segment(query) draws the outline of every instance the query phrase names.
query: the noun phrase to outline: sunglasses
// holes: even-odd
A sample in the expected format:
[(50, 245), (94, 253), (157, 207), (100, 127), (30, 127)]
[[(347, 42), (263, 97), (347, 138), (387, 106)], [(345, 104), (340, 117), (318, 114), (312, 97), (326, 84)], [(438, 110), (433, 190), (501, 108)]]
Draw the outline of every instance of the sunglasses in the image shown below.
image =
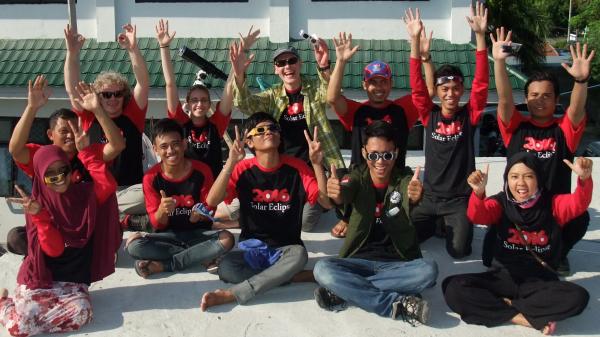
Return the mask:
[(60, 182), (64, 181), (67, 175), (71, 172), (71, 168), (69, 166), (65, 166), (59, 169), (57, 174), (49, 176), (44, 175), (44, 181), (47, 185), (60, 183)]
[(461, 76), (455, 75), (451, 75), (453, 76), (442, 76), (436, 79), (436, 86), (442, 85), (452, 81), (456, 81), (461, 83), (463, 82), (463, 78)]
[(111, 97), (120, 98), (124, 96), (124, 91), (122, 90), (118, 90), (120, 91), (109, 92), (111, 91), (105, 91), (100, 93), (102, 97), (106, 99), (110, 99)]
[(382, 159), (385, 161), (390, 161), (396, 158), (396, 153), (394, 152), (389, 151), (387, 152), (368, 152), (366, 156), (367, 160), (372, 161), (378, 161), (376, 160)]
[(260, 136), (264, 134), (268, 131), (275, 133), (279, 133), (281, 129), (280, 129), (279, 125), (275, 124), (270, 124), (270, 125), (258, 127), (253, 128), (248, 134), (247, 136), (248, 138), (254, 136)]
[(279, 60), (275, 60), (274, 63), (277, 67), (283, 67), (286, 65), (293, 65), (297, 63), (298, 62), (298, 58), (296, 57), (292, 57), (288, 59)]

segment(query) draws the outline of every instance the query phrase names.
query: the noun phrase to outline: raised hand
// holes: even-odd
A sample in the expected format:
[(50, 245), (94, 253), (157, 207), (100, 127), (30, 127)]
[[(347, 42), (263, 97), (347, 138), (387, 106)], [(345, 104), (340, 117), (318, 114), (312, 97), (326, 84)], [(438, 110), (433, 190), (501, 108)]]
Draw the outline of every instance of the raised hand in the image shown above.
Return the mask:
[(127, 24), (122, 26), (123, 30), (118, 36), (117, 40), (119, 44), (122, 48), (126, 50), (131, 51), (137, 48), (136, 31), (136, 25)]
[(240, 41), (242, 48), (245, 52), (249, 52), (248, 51), (258, 39), (258, 37), (260, 33), (260, 29), (253, 31), (253, 26), (251, 26), (246, 36), (242, 36), (242, 35), (243, 34), (239, 33), (240, 37)]
[(414, 174), (409, 183), (407, 188), (407, 192), (410, 204), (415, 204), (419, 202), (422, 196), (423, 192), (423, 185), (419, 179), (420, 171), (421, 167), (417, 166), (415, 170)]
[(424, 24), (422, 31), (421, 29), (420, 46), (419, 44), (420, 50), (420, 54), (423, 59), (425, 59), (429, 58), (431, 45), (433, 30), (429, 32), (429, 36), (428, 38)]
[(570, 167), (573, 172), (578, 175), (581, 180), (587, 180), (591, 175), (592, 171), (593, 161), (587, 158), (583, 157), (578, 157), (575, 161), (575, 165), (568, 160), (564, 158), (563, 162)]
[(72, 52), (79, 52), (83, 46), (85, 39), (82, 35), (75, 32), (69, 24), (67, 24), (67, 26), (64, 30), (65, 40), (67, 48), (67, 51)]
[(511, 39), (512, 35), (512, 31), (508, 31), (506, 35), (504, 26), (496, 29), (496, 37), (494, 37), (493, 33), (490, 33), (490, 39), (492, 43), (492, 55), (495, 60), (503, 60), (512, 54), (505, 50), (502, 46), (510, 46), (512, 42)]
[(591, 62), (595, 54), (595, 50), (593, 50), (587, 55), (587, 44), (584, 45), (582, 50), (578, 41), (575, 48), (570, 44), (570, 49), (572, 60), (572, 65), (570, 66), (566, 63), (561, 64), (566, 71), (576, 80), (580, 81), (584, 81), (588, 79), (590, 75), (591, 67)]
[(358, 51), (359, 47), (358, 45), (352, 47), (352, 35), (350, 32), (347, 36), (345, 32), (339, 32), (339, 39), (333, 38), (333, 42), (335, 47), (336, 53), (336, 60), (346, 62), (351, 59), (354, 54)]
[(75, 140), (75, 144), (78, 151), (81, 151), (87, 147), (90, 143), (89, 137), (82, 127), (82, 122), (81, 118), (78, 118), (78, 124), (74, 124), (72, 120), (68, 120), (68, 123), (73, 133)]
[(304, 134), (308, 145), (309, 153), (309, 159), (313, 165), (321, 165), (323, 160), (323, 154), (321, 144), (318, 140), (318, 128), (315, 126), (314, 128), (312, 141), (311, 139), (307, 131), (308, 130), (304, 130)]
[(158, 43), (161, 48), (165, 48), (169, 46), (173, 38), (175, 37), (176, 33), (174, 30), (171, 35), (169, 32), (169, 25), (168, 20), (166, 20), (160, 19), (158, 24), (155, 27), (156, 35)]
[(326, 43), (323, 39), (319, 38), (316, 43), (313, 44), (313, 48), (316, 62), (319, 67), (323, 68), (328, 66), (329, 64), (329, 49)]
[(333, 164), (331, 164), (331, 174), (327, 181), (327, 194), (329, 198), (330, 198), (338, 203), (341, 198), (341, 189), (340, 180), (337, 175), (336, 166)]
[(49, 89), (47, 80), (44, 75), (38, 75), (32, 84), (31, 80), (28, 81), (28, 105), (32, 108), (36, 110), (45, 105), (48, 101), (49, 97), (51, 93)]
[(468, 177), (467, 181), (469, 185), (473, 190), (476, 195), (481, 198), (485, 195), (485, 190), (488, 180), (489, 164), (486, 164), (484, 171), (479, 170), (473, 171), (469, 177)]
[(82, 108), (95, 114), (97, 113), (100, 108), (101, 111), (101, 105), (98, 96), (94, 91), (92, 86), (82, 81), (80, 81), (76, 87), (76, 91), (78, 96), (73, 98)]
[(159, 208), (163, 213), (167, 215), (171, 213), (175, 210), (176, 202), (174, 198), (170, 197), (167, 196), (164, 190), (160, 190), (161, 199), (160, 201)]
[(241, 43), (233, 42), (230, 47), (229, 57), (232, 67), (236, 79), (243, 80), (247, 69), (250, 64), (253, 60), (255, 56), (254, 54), (247, 56)]
[(244, 141), (243, 143), (237, 124), (234, 128), (235, 132), (235, 138), (230, 146), (228, 143), (229, 149), (229, 156), (227, 160), (232, 169), (235, 164), (236, 164), (245, 158)]
[(475, 6), (471, 5), (471, 15), (468, 17), (466, 17), (467, 21), (474, 33), (479, 34), (485, 34), (487, 27), (487, 21), (488, 13), (487, 8), (484, 7), (483, 3), (478, 1)]
[(10, 202), (17, 203), (22, 205), (25, 213), (29, 214), (34, 215), (38, 214), (41, 209), (41, 205), (36, 201), (30, 198), (25, 191), (22, 190), (18, 185), (14, 185), (15, 189), (20, 194), (20, 198), (15, 197), (5, 198)]
[(419, 9), (417, 8), (414, 15), (411, 8), (408, 8), (405, 12), (404, 18), (403, 19), (406, 25), (408, 33), (411, 39), (419, 37), (423, 28), (423, 23), (421, 22)]

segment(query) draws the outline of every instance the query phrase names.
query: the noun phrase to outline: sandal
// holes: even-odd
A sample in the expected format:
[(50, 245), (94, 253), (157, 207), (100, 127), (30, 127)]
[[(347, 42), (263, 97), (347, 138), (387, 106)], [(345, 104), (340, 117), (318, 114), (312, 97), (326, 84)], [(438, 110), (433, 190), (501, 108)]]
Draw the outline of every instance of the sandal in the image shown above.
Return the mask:
[(157, 261), (145, 260), (136, 260), (134, 263), (134, 268), (136, 272), (139, 276), (143, 278), (147, 278), (149, 276), (159, 272), (160, 271), (153, 271), (149, 266), (153, 263), (161, 263)]

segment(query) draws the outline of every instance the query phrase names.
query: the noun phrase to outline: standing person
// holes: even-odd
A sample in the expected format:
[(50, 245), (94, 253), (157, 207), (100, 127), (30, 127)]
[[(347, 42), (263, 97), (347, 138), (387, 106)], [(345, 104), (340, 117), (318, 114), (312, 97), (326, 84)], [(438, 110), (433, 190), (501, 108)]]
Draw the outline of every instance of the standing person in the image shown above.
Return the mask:
[(153, 132), (153, 146), (161, 161), (146, 172), (143, 185), (147, 210), (152, 225), (156, 233), (134, 232), (125, 243), (129, 254), (136, 259), (134, 267), (138, 275), (145, 278), (152, 274), (163, 272), (176, 272), (201, 263), (207, 266), (212, 261), (231, 249), (235, 242), (233, 235), (225, 230), (212, 233), (207, 233), (211, 228), (212, 222), (194, 208), (202, 204), (213, 210), (216, 204), (207, 204), (206, 196), (213, 183), (212, 171), (205, 163), (184, 157), (187, 145), (182, 127), (171, 119), (163, 119), (155, 124)]
[(70, 122), (80, 160), (92, 178), (91, 182), (72, 183), (70, 160), (62, 149), (55, 145), (44, 146), (37, 151), (33, 158), (34, 179), (31, 198), (18, 188), (22, 198), (13, 200), (23, 204), (26, 212), (28, 244), (28, 253), (20, 267), (17, 279), (18, 285), (12, 298), (7, 297), (6, 289), (0, 289), (0, 324), (4, 325), (12, 336), (27, 336), (44, 333), (75, 331), (92, 319), (92, 310), (88, 288), (90, 283), (100, 280), (114, 272), (115, 255), (121, 243), (121, 237), (115, 196), (116, 184), (101, 156), (88, 148), (89, 141), (81, 130), (74, 124)]
[[(358, 50), (358, 46), (352, 46), (352, 34), (339, 33), (339, 39), (333, 39), (336, 50), (336, 63), (329, 82), (327, 93), (327, 101), (338, 116), (345, 129), (352, 133), (352, 145), (351, 166), (359, 166), (365, 162), (360, 151), (364, 145), (363, 136), (365, 128), (376, 120), (383, 120), (391, 124), (395, 129), (395, 141), (398, 146), (399, 153), (395, 164), (400, 168), (404, 167), (407, 148), (408, 136), (410, 130), (418, 118), (418, 113), (412, 101), (411, 95), (407, 95), (392, 101), (388, 99), (392, 86), (392, 70), (387, 63), (377, 60), (370, 63), (363, 69), (363, 87), (369, 100), (361, 103), (350, 99), (342, 95), (341, 88), (345, 65)], [(434, 69), (429, 52), (432, 33), (431, 31), (428, 39), (423, 28), (420, 42), (421, 56), (424, 65), (428, 89), (433, 93), (433, 77)], [(346, 209), (340, 221), (332, 229), (331, 234), (336, 237), (343, 237), (346, 233), (350, 209)]]
[[(34, 154), (44, 145), (32, 143), (27, 143), (32, 126), (37, 113), (48, 101), (50, 94), (46, 78), (42, 75), (36, 77), (35, 82), (28, 81), (28, 103), (21, 117), (13, 130), (9, 144), (9, 151), (18, 167), (28, 176), (33, 178), (34, 174), (33, 163)], [(51, 143), (61, 148), (68, 158), (71, 169), (71, 183), (92, 182), (92, 177), (79, 158), (75, 141), (75, 136), (69, 123), (77, 124), (77, 115), (69, 109), (58, 109), (49, 116), (49, 126), (46, 133)], [(125, 142), (114, 122), (110, 119), (100, 104), (98, 96), (91, 89), (89, 85), (82, 82), (77, 85), (75, 100), (93, 114), (98, 121), (107, 138), (107, 144), (91, 144), (86, 151), (94, 153), (107, 163), (113, 160), (125, 148)], [(21, 255), (26, 255), (27, 237), (25, 227), (19, 226), (9, 230), (7, 244), (11, 252)]]
[[(186, 156), (191, 159), (198, 160), (208, 165), (211, 169), (214, 177), (218, 176), (223, 166), (222, 152), (221, 148), (223, 135), (226, 130), (230, 120), (233, 100), (233, 95), (229, 81), (226, 83), (221, 101), (217, 103), (214, 113), (209, 117), (207, 115), (211, 108), (211, 101), (209, 89), (202, 84), (195, 84), (189, 88), (184, 102), (189, 110), (189, 116), (184, 110), (180, 101), (169, 48), (176, 32), (169, 33), (169, 27), (168, 22), (161, 19), (156, 26), (156, 36), (160, 49), (162, 66), (165, 83), (168, 117), (176, 121), (184, 128), (184, 137), (188, 141)], [(233, 44), (230, 49), (242, 47), (237, 44)]]
[(314, 204), (318, 202), (325, 208), (330, 208), (331, 204), (327, 196), (325, 172), (322, 166), (323, 155), (317, 129), (315, 127), (312, 141), (305, 131), (305, 140), (309, 147), (309, 157), (313, 167), (313, 171), (301, 160), (281, 153), (281, 130), (275, 119), (268, 113), (255, 113), (245, 123), (245, 142), (256, 157), (243, 160), (245, 155), (244, 146), (236, 129), (236, 140), (232, 146), (223, 170), (215, 182), (207, 198), (207, 204), (212, 205), (222, 201), (229, 202), (236, 197), (240, 199), (240, 226), (242, 230), (240, 236), (240, 247), (255, 246), (261, 247), (245, 251), (233, 251), (226, 255), (219, 265), (219, 276), (222, 281), (235, 284), (232, 287), (205, 293), (201, 301), (201, 308), (204, 312), (210, 307), (236, 301), (242, 305), (257, 295), (275, 287), (294, 280), (301, 281), (302, 272), (308, 259), (307, 251), (301, 239), (302, 211), (304, 203)]
[[(148, 102), (149, 78), (147, 67), (142, 55), (138, 47), (136, 37), (136, 27), (127, 23), (123, 28), (123, 32), (118, 35), (117, 40), (120, 46), (128, 52), (136, 82), (135, 86), (132, 90), (125, 76), (113, 71), (106, 71), (99, 74), (93, 84), (93, 88), (100, 96), (100, 104), (117, 126), (124, 138), (126, 145), (124, 150), (114, 160), (111, 166), (111, 170), (119, 186), (117, 195), (120, 212), (129, 215), (135, 215), (135, 218), (127, 217), (123, 220), (125, 224), (140, 223), (143, 228), (147, 219), (145, 214), (144, 198), (142, 190), (143, 164), (142, 136), (144, 128)], [(66, 91), (70, 98), (73, 109), (83, 120), (84, 128), (89, 135), (92, 142), (106, 142), (106, 137), (97, 127), (92, 114), (76, 100), (76, 92), (75, 87), (80, 79), (80, 71), (79, 54), (85, 40), (83, 36), (74, 32), (68, 24), (64, 34), (67, 48), (64, 70)], [(138, 215), (144, 215), (141, 219)]]
[[(245, 114), (249, 115), (259, 112), (265, 112), (273, 116), (281, 127), (281, 134), (285, 154), (298, 158), (309, 164), (308, 147), (304, 138), (304, 131), (312, 130), (317, 126), (321, 141), (326, 166), (332, 164), (340, 168), (345, 167), (337, 140), (326, 114), (326, 105), (327, 83), (330, 72), (330, 65), (327, 45), (322, 39), (314, 47), (314, 53), (318, 68), (318, 80), (308, 78), (300, 74), (302, 63), (298, 52), (295, 48), (290, 46), (278, 49), (272, 54), (275, 72), (280, 78), (282, 82), (258, 94), (250, 94), (245, 77), (246, 70), (253, 58), (248, 58), (244, 52), (231, 54), (232, 66), (235, 78), (234, 85), (234, 104)], [(306, 204), (302, 222), (304, 231), (310, 231), (318, 222), (322, 209), (317, 206), (311, 208)]]
[(354, 168), (351, 173), (340, 180), (335, 174), (335, 167), (331, 169), (332, 174), (327, 183), (328, 196), (337, 204), (350, 204), (352, 209), (347, 235), (337, 258), (328, 258), (320, 260), (315, 264), (314, 275), (320, 287), (315, 290), (315, 298), (319, 306), (327, 310), (338, 310), (345, 307), (345, 302), (350, 302), (370, 312), (395, 319), (401, 318), (412, 324), (416, 321), (426, 324), (429, 314), (428, 302), (420, 298), (418, 293), (434, 285), (437, 277), (437, 266), (434, 261), (423, 259), (420, 251), (415, 229), (409, 221), (410, 208), (421, 199), (422, 185), (418, 180), (419, 166), (414, 174), (409, 168), (399, 168), (395, 163), (401, 151), (396, 142), (396, 129), (385, 121), (376, 121), (365, 128), (362, 155), (367, 165)]
[(491, 197), (485, 197), (488, 171), (474, 171), (467, 179), (473, 191), (470, 197), (468, 215), (473, 223), (490, 225), (497, 228), (498, 240), (494, 241), (496, 262), (500, 263), (493, 270), (482, 273), (454, 275), (443, 280), (442, 288), (446, 302), (451, 309), (459, 314), (466, 323), (483, 325), (491, 327), (510, 322), (540, 330), (547, 336), (556, 330), (556, 322), (580, 314), (587, 305), (590, 296), (585, 289), (573, 283), (559, 280), (556, 270), (560, 259), (561, 228), (569, 225), (569, 221), (585, 212), (591, 201), (593, 185), (591, 177), (592, 161), (585, 158), (578, 158), (573, 165), (569, 160), (563, 160), (578, 176), (577, 188), (573, 194), (555, 194), (546, 190), (543, 183), (546, 173), (540, 160), (530, 153), (520, 152), (509, 158), (504, 174), (504, 190)]
[[(546, 72), (533, 73), (525, 84), (525, 98), (530, 116), (524, 117), (516, 110), (506, 68), (506, 59), (511, 53), (505, 49), (511, 44), (511, 32), (505, 33), (504, 27), (496, 30), (497, 39), (491, 34), (493, 45), (492, 54), (494, 58), (495, 81), (498, 94), (498, 124), (509, 158), (519, 152), (525, 151), (534, 153), (542, 162), (547, 179), (541, 182), (547, 191), (558, 194), (571, 193), (571, 171), (561, 163), (565, 159), (572, 161), (586, 125), (585, 102), (586, 102), (588, 81), (591, 73), (591, 64), (595, 51), (588, 54), (586, 44), (581, 48), (578, 42), (576, 46), (570, 45), (572, 65), (562, 64), (575, 81), (566, 113), (563, 117), (554, 117), (559, 97), (558, 81), (554, 76)], [(563, 246), (559, 271), (564, 275), (568, 275), (570, 271), (567, 255), (574, 245), (585, 235), (590, 219), (589, 213), (585, 212), (564, 227)]]
[(474, 141), (474, 131), (487, 101), (489, 76), (485, 34), (487, 27), (487, 11), (479, 1), (471, 11), (471, 15), (467, 20), (476, 37), (476, 68), (469, 101), (463, 106), (458, 105), (464, 92), (463, 75), (458, 66), (444, 65), (437, 69), (434, 75), (436, 94), (441, 101), (441, 106), (435, 105), (429, 95), (421, 74), (420, 38), (423, 27), (418, 8), (415, 17), (410, 9), (406, 13), (405, 20), (411, 41), (410, 77), (412, 90), (412, 97), (426, 131), (424, 189), (424, 196), (419, 205), (412, 210), (411, 217), (420, 241), (424, 241), (434, 234), (437, 220), (441, 218), (445, 221), (446, 235), (446, 250), (454, 259), (470, 255), (473, 229), (466, 216), (469, 188), (465, 178), (465, 172), (472, 172), (475, 166)]

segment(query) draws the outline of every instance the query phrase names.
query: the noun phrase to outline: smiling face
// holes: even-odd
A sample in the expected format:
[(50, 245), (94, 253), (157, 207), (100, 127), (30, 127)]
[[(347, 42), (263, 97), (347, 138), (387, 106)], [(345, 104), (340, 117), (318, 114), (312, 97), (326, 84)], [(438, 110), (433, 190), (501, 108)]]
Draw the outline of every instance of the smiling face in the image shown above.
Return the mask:
[(537, 192), (538, 188), (537, 176), (534, 171), (523, 163), (517, 163), (510, 168), (507, 177), (507, 185), (514, 199), (519, 202), (526, 201)]
[[(370, 172), (371, 178), (374, 183), (384, 183), (388, 181), (396, 160), (398, 151), (393, 141), (392, 140), (388, 140), (382, 137), (372, 137), (367, 140), (367, 144), (363, 147), (362, 152)], [(377, 152), (381, 154), (387, 152), (395, 153), (393, 160), (384, 160), (381, 155), (378, 160), (367, 160), (367, 154), (372, 152)]]
[[(300, 71), (302, 63), (300, 59), (295, 55), (291, 53), (284, 53), (276, 58), (274, 62), (274, 70), (276, 74), (280, 77), (283, 82), (286, 89), (290, 90), (294, 90), (300, 87), (301, 83)], [(283, 62), (286, 64), (282, 66), (278, 66), (277, 63), (281, 63)], [(292, 63), (296, 58), (296, 62), (294, 64), (289, 64), (291, 60)]]
[(268, 126), (269, 127), (275, 124), (271, 121), (264, 121), (257, 124), (255, 128), (265, 128), (265, 132), (248, 137), (246, 140), (248, 147), (254, 151), (263, 152), (273, 151), (277, 152), (281, 141), (279, 131), (269, 130)]
[(125, 91), (122, 85), (116, 84), (110, 84), (109, 83), (101, 85), (99, 92), (100, 103), (102, 107), (106, 112), (110, 118), (114, 118), (120, 116), (123, 112), (125, 97)]
[(211, 105), (211, 102), (209, 94), (207, 90), (201, 89), (195, 89), (189, 92), (187, 103), (189, 108), (191, 112), (191, 117), (200, 118), (204, 118), (210, 109)]
[[(61, 118), (57, 118), (55, 124), (53, 128), (47, 130), (47, 135), (48, 137), (54, 145), (58, 146), (70, 157), (76, 153), (77, 151), (74, 139), (74, 135), (72, 130), (68, 123), (68, 119)], [(71, 120), (73, 123), (77, 124), (77, 120)]]
[(52, 163), (46, 170), (44, 174), (44, 181), (47, 187), (54, 191), (58, 193), (62, 193), (66, 192), (70, 184), (71, 177), (70, 170), (68, 163), (59, 160)]
[(529, 84), (526, 99), (528, 110), (530, 112), (533, 119), (542, 122), (546, 121), (553, 116), (558, 99), (555, 94), (554, 85), (549, 81), (534, 81)]
[(184, 154), (187, 145), (178, 132), (165, 132), (167, 133), (160, 134), (155, 137), (153, 146), (154, 150), (161, 159), (161, 163), (164, 165), (174, 167), (184, 163)]
[(367, 93), (368, 98), (371, 105), (377, 106), (385, 103), (391, 91), (392, 83), (390, 79), (385, 78), (381, 76), (375, 76), (368, 80), (363, 82), (363, 88)]
[(442, 111), (445, 114), (453, 114), (458, 111), (460, 99), (464, 92), (464, 87), (462, 83), (458, 81), (449, 81), (449, 82), (436, 86), (436, 96), (440, 99), (441, 103)]

